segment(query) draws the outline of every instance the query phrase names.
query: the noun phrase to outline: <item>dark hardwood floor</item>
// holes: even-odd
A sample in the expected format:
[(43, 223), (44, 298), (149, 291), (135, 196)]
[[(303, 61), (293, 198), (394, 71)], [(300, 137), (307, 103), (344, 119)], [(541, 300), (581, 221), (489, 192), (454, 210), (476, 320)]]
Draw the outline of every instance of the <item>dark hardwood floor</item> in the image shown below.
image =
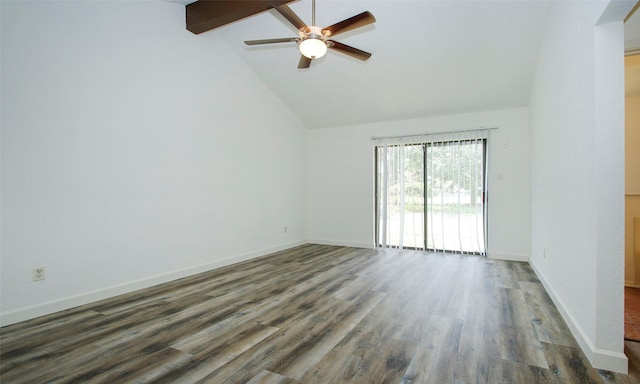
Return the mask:
[[(306, 245), (269, 256), (17, 324), (0, 329), (0, 383), (410, 383), (635, 383), (634, 377), (596, 370), (590, 366), (532, 269), (525, 263), (497, 261), (476, 257), (431, 254), (417, 251), (382, 251), (318, 245)], [(639, 354), (640, 348), (628, 343), (629, 352)], [(637, 363), (630, 364), (637, 375)]]

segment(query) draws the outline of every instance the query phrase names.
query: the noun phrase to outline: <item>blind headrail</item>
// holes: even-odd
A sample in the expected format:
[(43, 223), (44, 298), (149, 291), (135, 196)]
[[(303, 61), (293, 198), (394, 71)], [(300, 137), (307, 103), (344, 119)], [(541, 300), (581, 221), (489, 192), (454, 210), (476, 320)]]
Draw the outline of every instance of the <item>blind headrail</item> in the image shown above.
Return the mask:
[(440, 134), (453, 133), (458, 133), (476, 131), (491, 130), (498, 129), (498, 127), (481, 127), (479, 128), (475, 128), (459, 130), (449, 131), (444, 131), (428, 132), (413, 134), (401, 135), (379, 136), (371, 136), (371, 140), (398, 138), (417, 137), (420, 136)]

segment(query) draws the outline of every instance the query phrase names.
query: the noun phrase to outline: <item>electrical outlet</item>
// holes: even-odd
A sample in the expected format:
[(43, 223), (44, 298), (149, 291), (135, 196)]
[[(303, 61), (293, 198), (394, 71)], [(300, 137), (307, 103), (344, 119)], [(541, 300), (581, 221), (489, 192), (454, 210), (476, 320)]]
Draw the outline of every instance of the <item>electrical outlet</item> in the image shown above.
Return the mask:
[(37, 267), (32, 269), (32, 277), (33, 281), (40, 281), (45, 279), (45, 268), (43, 267)]

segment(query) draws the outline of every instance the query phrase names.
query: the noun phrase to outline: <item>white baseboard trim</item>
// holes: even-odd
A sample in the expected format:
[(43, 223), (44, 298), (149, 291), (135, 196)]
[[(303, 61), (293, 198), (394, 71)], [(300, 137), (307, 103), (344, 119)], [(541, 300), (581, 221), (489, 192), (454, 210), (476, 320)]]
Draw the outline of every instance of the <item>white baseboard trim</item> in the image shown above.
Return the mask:
[(530, 259), (530, 264), (536, 274), (564, 319), (583, 352), (586, 356), (594, 368), (628, 374), (628, 357), (622, 352), (618, 352), (600, 349), (596, 348), (591, 340), (585, 333), (582, 328), (568, 309), (563, 300), (559, 297), (554, 289), (547, 281), (544, 276), (537, 267), (534, 261)]
[(498, 252), (493, 252), (489, 251), (486, 256), (490, 259), (504, 260), (511, 261), (515, 261), (528, 262), (529, 260), (529, 255), (527, 254), (504, 253)]
[(302, 245), (308, 243), (303, 240), (250, 252), (221, 259), (211, 262), (167, 273), (149, 277), (127, 283), (47, 302), (0, 313), (0, 326), (4, 326), (27, 320), (105, 299), (186, 277), (266, 255)]
[(366, 248), (373, 249), (375, 244), (371, 243), (346, 242), (345, 241), (333, 240), (310, 239), (308, 239), (306, 243), (313, 244), (330, 245), (350, 247), (361, 248)]

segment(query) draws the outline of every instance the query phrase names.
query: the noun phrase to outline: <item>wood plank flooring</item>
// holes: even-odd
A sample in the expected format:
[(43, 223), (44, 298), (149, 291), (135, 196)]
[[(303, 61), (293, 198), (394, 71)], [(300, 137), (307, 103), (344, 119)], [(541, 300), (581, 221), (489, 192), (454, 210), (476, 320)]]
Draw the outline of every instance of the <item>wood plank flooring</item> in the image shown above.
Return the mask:
[[(99, 302), (9, 326), (0, 329), (0, 382), (5, 383), (362, 383), (636, 383), (635, 377), (594, 370), (586, 360), (538, 279), (526, 263), (498, 261), (476, 257), (432, 254), (418, 251), (385, 251), (318, 245), (308, 245)], [(640, 354), (640, 348), (630, 345), (632, 353)]]
[(626, 340), (630, 340), (640, 342), (640, 288), (628, 287), (624, 287), (624, 318), (625, 322), (624, 327), (624, 336)]

